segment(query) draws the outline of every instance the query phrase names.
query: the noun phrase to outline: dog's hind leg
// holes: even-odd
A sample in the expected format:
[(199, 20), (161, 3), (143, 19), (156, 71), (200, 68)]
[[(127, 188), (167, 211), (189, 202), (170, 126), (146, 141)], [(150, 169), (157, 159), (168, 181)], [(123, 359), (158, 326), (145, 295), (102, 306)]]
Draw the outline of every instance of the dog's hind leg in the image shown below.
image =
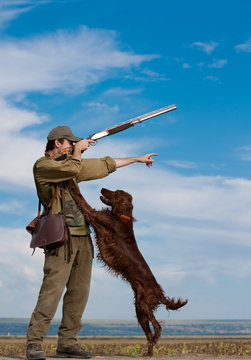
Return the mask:
[(154, 330), (153, 343), (156, 344), (161, 334), (161, 330), (162, 330), (161, 326), (154, 316), (153, 311), (149, 310), (147, 313), (149, 319), (153, 326)]
[(146, 336), (147, 340), (147, 345), (148, 349), (146, 353), (144, 353), (144, 356), (152, 356), (153, 354), (153, 344), (155, 343), (154, 340), (154, 336), (152, 332), (150, 327), (149, 320), (145, 312), (137, 302), (136, 300), (135, 305), (136, 313), (138, 321), (144, 332)]

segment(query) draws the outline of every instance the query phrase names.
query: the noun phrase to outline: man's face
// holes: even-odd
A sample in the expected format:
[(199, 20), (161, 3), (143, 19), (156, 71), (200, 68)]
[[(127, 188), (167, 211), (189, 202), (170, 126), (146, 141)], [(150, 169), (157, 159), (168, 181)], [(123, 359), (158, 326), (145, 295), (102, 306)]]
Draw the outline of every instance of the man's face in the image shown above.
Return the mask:
[(65, 152), (63, 151), (67, 149), (72, 150), (74, 147), (73, 142), (66, 139), (65, 138), (62, 144), (57, 140), (55, 142), (56, 148), (57, 146), (58, 153), (60, 153)]

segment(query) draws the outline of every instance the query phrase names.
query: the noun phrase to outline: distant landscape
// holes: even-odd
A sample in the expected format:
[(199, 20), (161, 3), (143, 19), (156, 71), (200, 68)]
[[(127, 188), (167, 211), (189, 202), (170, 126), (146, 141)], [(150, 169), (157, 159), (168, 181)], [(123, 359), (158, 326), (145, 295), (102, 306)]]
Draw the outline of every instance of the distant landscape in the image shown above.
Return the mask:
[[(175, 355), (198, 355), (200, 354), (214, 356), (251, 356), (251, 320), (214, 320), (178, 321), (170, 320), (162, 323), (162, 335), (156, 346), (154, 346), (154, 356)], [(146, 338), (136, 321), (110, 320), (85, 320), (80, 334), (79, 343), (87, 350), (92, 352), (96, 356), (141, 356), (145, 353), (147, 346)], [(24, 356), (26, 347), (26, 341), (25, 337), (29, 319), (0, 318), (0, 356)], [(57, 345), (57, 332), (60, 321), (54, 320), (51, 325), (48, 335), (44, 343), (44, 348), (48, 356), (55, 356)]]
[[(185, 321), (179, 320), (171, 320), (162, 322), (162, 336), (187, 337), (200, 337), (207, 336), (228, 337), (251, 336), (251, 320), (189, 320)], [(116, 320), (83, 320), (83, 329), (79, 332), (79, 336), (96, 337), (123, 337), (144, 336), (144, 333), (136, 321)], [(0, 336), (25, 336), (27, 330), (29, 319), (14, 318), (0, 318)], [(48, 333), (49, 336), (56, 336), (59, 325), (59, 320), (53, 320)]]

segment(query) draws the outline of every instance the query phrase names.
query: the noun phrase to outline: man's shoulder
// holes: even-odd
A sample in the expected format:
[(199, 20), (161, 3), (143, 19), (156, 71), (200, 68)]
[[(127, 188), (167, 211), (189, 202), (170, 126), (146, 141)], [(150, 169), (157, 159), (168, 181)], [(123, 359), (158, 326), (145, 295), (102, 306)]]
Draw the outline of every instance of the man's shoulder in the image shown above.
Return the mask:
[(50, 161), (50, 157), (49, 157), (45, 155), (36, 160), (36, 162), (34, 164), (34, 168), (36, 168), (43, 163), (49, 162)]
[(45, 155), (39, 158), (35, 161), (35, 164), (40, 162), (43, 161), (48, 161), (50, 158), (47, 156)]

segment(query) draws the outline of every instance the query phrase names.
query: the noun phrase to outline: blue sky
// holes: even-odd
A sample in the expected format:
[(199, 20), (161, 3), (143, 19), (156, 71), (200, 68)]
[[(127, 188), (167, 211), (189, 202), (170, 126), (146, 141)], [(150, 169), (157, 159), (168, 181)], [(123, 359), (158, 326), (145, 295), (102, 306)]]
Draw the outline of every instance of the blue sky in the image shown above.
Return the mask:
[[(250, 319), (251, 234), (251, 151), (250, 58), (251, 54), (250, 1), (237, 1), (130, 1), (5, 0), (0, 3), (0, 85), (1, 159), (0, 178), (1, 189), (0, 212), (0, 317), (29, 317), (35, 305), (42, 277), (43, 255), (38, 249), (32, 258), (29, 246), (30, 237), (24, 230), (26, 224), (36, 215), (37, 201), (32, 175), (32, 165), (43, 153), (48, 132), (57, 125), (70, 125), (76, 135), (85, 137), (94, 132), (147, 112), (173, 104), (177, 104), (177, 110), (100, 141), (85, 153), (85, 157), (99, 157), (107, 155), (117, 157), (132, 156), (152, 152), (159, 153), (151, 170), (140, 164), (120, 169), (106, 179), (81, 184), (81, 189), (88, 202), (97, 208), (101, 208), (99, 194), (101, 187), (127, 190), (134, 198), (135, 233), (140, 248), (157, 279), (169, 296), (189, 297), (189, 304), (178, 312), (167, 313), (163, 308), (158, 310), (157, 317), (163, 319)], [(135, 319), (132, 294), (128, 285), (106, 273), (100, 265), (94, 262), (91, 293), (84, 317), (90, 319)], [(56, 316), (60, 318), (60, 306)]]

